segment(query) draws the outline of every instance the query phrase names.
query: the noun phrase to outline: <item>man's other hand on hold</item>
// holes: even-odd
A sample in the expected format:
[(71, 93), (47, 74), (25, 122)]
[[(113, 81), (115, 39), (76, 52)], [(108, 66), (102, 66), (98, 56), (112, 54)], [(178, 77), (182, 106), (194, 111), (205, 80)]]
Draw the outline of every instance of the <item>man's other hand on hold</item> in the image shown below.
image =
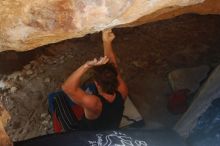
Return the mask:
[(106, 56), (102, 57), (100, 57), (100, 59), (93, 58), (95, 59), (86, 62), (85, 67), (90, 67), (88, 68), (95, 66), (103, 65), (107, 63), (109, 60), (110, 59)]

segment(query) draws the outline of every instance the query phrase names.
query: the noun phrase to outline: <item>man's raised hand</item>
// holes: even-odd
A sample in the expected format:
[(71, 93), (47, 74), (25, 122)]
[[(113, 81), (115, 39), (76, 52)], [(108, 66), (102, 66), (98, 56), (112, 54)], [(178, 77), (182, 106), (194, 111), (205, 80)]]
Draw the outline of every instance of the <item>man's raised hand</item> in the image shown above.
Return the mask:
[(114, 40), (115, 36), (111, 29), (106, 30), (102, 31), (102, 38), (104, 42), (112, 42)]

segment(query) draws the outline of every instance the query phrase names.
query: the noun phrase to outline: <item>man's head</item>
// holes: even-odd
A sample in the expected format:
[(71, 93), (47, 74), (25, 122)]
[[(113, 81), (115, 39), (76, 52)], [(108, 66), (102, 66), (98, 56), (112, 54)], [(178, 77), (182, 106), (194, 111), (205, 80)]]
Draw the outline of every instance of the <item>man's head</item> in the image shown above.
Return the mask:
[(102, 92), (104, 92), (110, 94), (115, 94), (113, 93), (117, 90), (118, 86), (117, 73), (116, 69), (113, 64), (108, 63), (103, 65), (93, 67), (94, 71), (94, 79), (96, 82), (100, 87)]

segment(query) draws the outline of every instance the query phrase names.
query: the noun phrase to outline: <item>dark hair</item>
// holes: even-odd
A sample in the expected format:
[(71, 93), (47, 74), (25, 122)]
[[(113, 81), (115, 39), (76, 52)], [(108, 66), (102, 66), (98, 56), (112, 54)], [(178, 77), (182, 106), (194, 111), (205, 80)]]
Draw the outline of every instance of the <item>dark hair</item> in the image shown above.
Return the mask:
[(118, 86), (117, 72), (116, 69), (113, 64), (108, 63), (103, 65), (93, 67), (94, 73), (94, 79), (100, 86), (103, 92), (105, 92), (109, 94), (115, 94), (113, 93), (117, 90)]

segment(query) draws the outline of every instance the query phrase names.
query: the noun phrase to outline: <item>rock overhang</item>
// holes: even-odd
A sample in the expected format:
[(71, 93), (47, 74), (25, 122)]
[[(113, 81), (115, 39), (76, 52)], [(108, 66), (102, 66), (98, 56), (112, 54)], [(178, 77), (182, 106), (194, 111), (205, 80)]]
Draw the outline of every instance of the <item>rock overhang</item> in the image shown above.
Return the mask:
[(10, 50), (23, 51), (30, 50), (40, 46), (61, 41), (67, 39), (81, 37), (89, 33), (97, 32), (108, 28), (119, 27), (130, 27), (154, 21), (171, 18), (186, 13), (213, 14), (220, 14), (220, 2), (217, 0), (122, 0), (118, 1), (106, 0), (47, 0), (49, 1), (41, 0), (34, 0), (30, 1), (26, 0), (4, 0), (0, 2), (0, 19), (4, 21), (0, 21), (0, 51)]

